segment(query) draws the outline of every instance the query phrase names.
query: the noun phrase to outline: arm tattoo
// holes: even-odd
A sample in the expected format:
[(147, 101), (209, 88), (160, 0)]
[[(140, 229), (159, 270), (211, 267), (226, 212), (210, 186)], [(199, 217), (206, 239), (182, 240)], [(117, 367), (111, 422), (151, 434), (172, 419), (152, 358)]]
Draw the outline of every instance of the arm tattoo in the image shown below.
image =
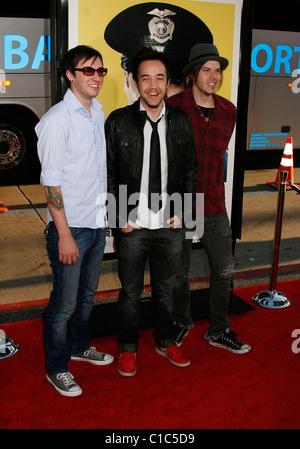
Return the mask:
[(50, 187), (46, 186), (45, 189), (46, 199), (49, 206), (51, 206), (57, 210), (60, 210), (64, 208), (64, 205), (62, 196), (60, 192), (59, 191), (58, 192), (56, 187)]

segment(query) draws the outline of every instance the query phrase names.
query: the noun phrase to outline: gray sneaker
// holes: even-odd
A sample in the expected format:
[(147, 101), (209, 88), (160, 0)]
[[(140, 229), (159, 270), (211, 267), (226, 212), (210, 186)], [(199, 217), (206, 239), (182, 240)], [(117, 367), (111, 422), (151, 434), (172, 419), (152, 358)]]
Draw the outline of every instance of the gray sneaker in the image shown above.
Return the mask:
[(112, 355), (103, 353), (102, 352), (98, 352), (95, 347), (90, 347), (90, 348), (83, 352), (83, 353), (71, 355), (71, 360), (84, 361), (86, 361), (92, 364), (99, 365), (106, 365), (110, 364), (114, 361), (114, 357)]
[(51, 375), (47, 374), (46, 377), (47, 379), (61, 395), (69, 397), (74, 397), (78, 396), (82, 394), (82, 390), (77, 384), (74, 380), (74, 378), (71, 373), (67, 372), (63, 372), (65, 373), (54, 374), (56, 375)]

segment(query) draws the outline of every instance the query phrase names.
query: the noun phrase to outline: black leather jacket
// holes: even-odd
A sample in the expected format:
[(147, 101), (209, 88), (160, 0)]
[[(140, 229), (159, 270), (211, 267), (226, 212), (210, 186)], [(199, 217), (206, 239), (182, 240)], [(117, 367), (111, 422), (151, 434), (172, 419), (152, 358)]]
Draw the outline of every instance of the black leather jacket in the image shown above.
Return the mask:
[[(127, 222), (129, 213), (138, 204), (127, 206), (127, 216), (121, 216), (119, 202), (128, 200), (129, 196), (140, 191), (143, 160), (144, 135), (143, 130), (147, 116), (145, 111), (140, 111), (140, 103), (138, 99), (134, 104), (114, 111), (108, 117), (105, 126), (107, 146), (108, 193), (112, 194), (116, 200), (116, 210), (108, 207), (108, 219), (110, 227), (123, 227)], [(176, 192), (180, 193), (183, 200), (183, 193), (191, 193), (195, 198), (196, 190), (196, 182), (197, 162), (195, 145), (190, 117), (180, 109), (166, 104), (166, 138), (168, 161), (168, 194), (171, 195)], [(120, 197), (119, 186), (127, 186), (127, 199)], [(170, 210), (170, 216), (174, 216), (174, 211)]]

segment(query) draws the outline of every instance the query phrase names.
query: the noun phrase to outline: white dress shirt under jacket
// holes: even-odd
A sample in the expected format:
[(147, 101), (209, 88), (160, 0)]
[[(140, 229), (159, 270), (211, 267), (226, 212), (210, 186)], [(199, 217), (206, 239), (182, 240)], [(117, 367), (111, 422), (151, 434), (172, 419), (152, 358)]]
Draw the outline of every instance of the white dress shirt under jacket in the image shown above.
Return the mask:
[[(62, 101), (51, 108), (42, 118), (35, 128), (38, 139), (38, 153), (42, 167), (40, 182), (44, 186), (60, 186), (63, 198), (66, 216), (69, 227), (83, 227), (95, 229), (106, 226), (106, 209), (105, 205), (107, 188), (106, 145), (104, 130), (105, 116), (100, 103), (94, 98), (91, 103), (91, 117), (69, 88)], [(52, 219), (48, 208), (47, 223)]]
[[(160, 119), (158, 126), (158, 132), (160, 141), (161, 159), (161, 171), (162, 193), (162, 207), (156, 214), (148, 208), (148, 195), (149, 177), (150, 155), (150, 145), (152, 130), (151, 125), (147, 119), (144, 128), (144, 148), (143, 165), (141, 182), (139, 203), (136, 224), (144, 228), (153, 229), (163, 228), (164, 224), (164, 211), (166, 206), (167, 184), (168, 160), (167, 156), (166, 139), (165, 107), (165, 106), (165, 104), (159, 116), (156, 121)], [(144, 110), (143, 106), (140, 103), (140, 109)]]

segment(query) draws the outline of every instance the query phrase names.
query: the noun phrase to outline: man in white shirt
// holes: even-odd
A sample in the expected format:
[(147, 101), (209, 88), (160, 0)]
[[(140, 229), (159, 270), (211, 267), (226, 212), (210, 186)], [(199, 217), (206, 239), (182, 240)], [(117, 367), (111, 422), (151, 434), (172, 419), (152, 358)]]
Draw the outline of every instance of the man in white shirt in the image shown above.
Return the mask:
[(74, 397), (80, 395), (82, 391), (68, 370), (69, 359), (85, 361), (98, 365), (106, 365), (113, 362), (113, 356), (98, 351), (89, 345), (90, 337), (87, 331), (87, 325), (93, 305), (93, 299), (97, 290), (105, 245), (107, 173), (106, 166), (106, 144), (104, 130), (105, 117), (101, 105), (95, 98), (101, 89), (107, 69), (103, 67), (102, 55), (97, 51), (87, 46), (77, 46), (67, 52), (62, 62), (62, 72), (68, 88), (63, 100), (51, 108), (42, 118), (35, 128), (38, 138), (38, 153), (42, 167), (41, 176), (41, 183), (44, 187), (47, 203), (47, 226), (44, 233), (47, 241), (46, 246), (52, 270), (53, 286), (46, 315), (44, 340), (45, 344), (47, 379), (61, 395)]
[[(122, 285), (118, 303), (118, 341), (121, 353), (118, 365), (118, 372), (124, 376), (133, 376), (136, 372), (136, 354), (139, 344), (139, 336), (138, 331), (141, 308), (145, 263), (149, 256), (153, 306), (155, 349), (158, 354), (164, 356), (175, 366), (186, 367), (190, 365), (190, 360), (175, 343), (173, 332), (172, 313), (173, 306), (172, 295), (181, 248), (181, 227), (183, 223), (182, 209), (170, 204), (173, 194), (182, 199), (184, 194), (195, 195), (197, 165), (193, 133), (189, 116), (182, 111), (168, 106), (164, 100), (169, 82), (169, 73), (164, 56), (160, 53), (150, 50), (146, 50), (137, 58), (133, 75), (141, 97), (134, 104), (112, 112), (105, 123), (106, 130), (108, 162), (108, 193), (116, 199), (116, 208), (108, 209), (108, 218), (110, 225), (116, 229), (116, 243), (119, 261), (118, 272)], [(138, 205), (135, 209), (130, 199), (130, 195), (135, 195)], [(156, 155), (159, 146), (161, 156), (152, 158), (152, 154)], [(159, 145), (153, 145), (153, 136), (159, 141)], [(154, 132), (156, 127), (152, 122), (156, 122), (158, 135)], [(161, 204), (152, 198), (161, 198)], [(152, 159), (156, 163), (153, 171)]]

